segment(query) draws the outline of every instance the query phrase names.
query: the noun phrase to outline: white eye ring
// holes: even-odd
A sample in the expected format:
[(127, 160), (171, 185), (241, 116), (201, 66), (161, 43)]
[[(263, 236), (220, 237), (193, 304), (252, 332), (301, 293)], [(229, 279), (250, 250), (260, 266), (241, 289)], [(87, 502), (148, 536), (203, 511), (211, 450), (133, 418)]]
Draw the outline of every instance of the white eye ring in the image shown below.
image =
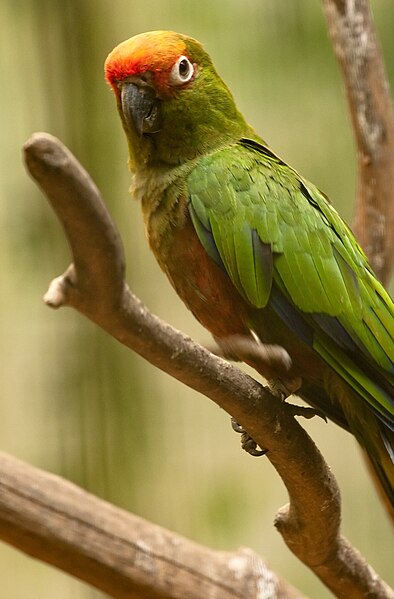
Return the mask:
[(182, 55), (177, 60), (173, 66), (170, 73), (169, 80), (170, 85), (174, 85), (175, 86), (184, 84), (190, 81), (194, 74), (194, 68), (192, 64), (187, 57)]

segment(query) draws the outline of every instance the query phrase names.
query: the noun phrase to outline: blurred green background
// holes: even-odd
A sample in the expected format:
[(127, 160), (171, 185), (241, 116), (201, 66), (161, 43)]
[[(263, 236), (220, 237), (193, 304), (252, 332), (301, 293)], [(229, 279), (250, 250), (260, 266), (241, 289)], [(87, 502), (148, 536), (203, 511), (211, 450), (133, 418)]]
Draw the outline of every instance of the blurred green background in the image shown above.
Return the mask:
[[(327, 192), (345, 219), (351, 220), (355, 175), (354, 150), (340, 77), (327, 37), (320, 2), (305, 0), (48, 0), (0, 0), (0, 71), (2, 79), (0, 98), (0, 191), (1, 355), (0, 448), (45, 469), (61, 474), (100, 496), (157, 523), (210, 546), (228, 550), (248, 545), (268, 559), (274, 570), (315, 599), (331, 596), (307, 569), (292, 556), (271, 524), (276, 510), (287, 501), (285, 489), (267, 460), (250, 458), (240, 450), (238, 437), (230, 429), (229, 417), (205, 399), (145, 363), (72, 310), (49, 311), (40, 300), (50, 279), (64, 270), (70, 258), (61, 228), (38, 190), (25, 173), (21, 159), (21, 146), (34, 130), (49, 131), (66, 143), (90, 172), (103, 193), (124, 240), (128, 262), (128, 282), (153, 312), (202, 342), (209, 339), (175, 295), (150, 254), (144, 236), (139, 206), (129, 198), (126, 146), (110, 90), (103, 81), (103, 62), (108, 53), (118, 42), (148, 29), (174, 29), (202, 40), (232, 90), (242, 112), (278, 153)], [(393, 534), (368, 478), (354, 440), (333, 425), (315, 421), (304, 423), (331, 465), (343, 491), (343, 530), (382, 576), (393, 583)], [(9, 599), (41, 598), (78, 599), (103, 597), (87, 586), (2, 544), (0, 548), (0, 595)], [(393, 0), (376, 0), (372, 3), (392, 85), (394, 81)]]

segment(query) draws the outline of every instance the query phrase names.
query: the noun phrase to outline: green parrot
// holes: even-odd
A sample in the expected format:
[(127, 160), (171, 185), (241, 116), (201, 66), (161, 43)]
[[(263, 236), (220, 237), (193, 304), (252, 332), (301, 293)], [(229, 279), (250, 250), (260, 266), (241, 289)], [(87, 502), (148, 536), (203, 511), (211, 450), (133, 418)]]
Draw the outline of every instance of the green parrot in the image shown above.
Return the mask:
[(352, 233), (320, 190), (301, 176), (274, 153), (246, 122), (236, 107), (231, 93), (217, 73), (210, 58), (198, 41), (175, 32), (157, 31), (138, 35), (118, 45), (109, 55), (105, 64), (106, 79), (114, 91), (121, 120), (128, 140), (130, 169), (133, 175), (131, 193), (141, 203), (147, 237), (160, 266), (185, 304), (224, 348), (229, 339), (236, 355), (240, 340), (284, 347), (291, 359), (284, 374), (270, 370), (268, 362), (237, 352), (268, 379), (282, 379), (284, 388), (292, 391), (355, 435), (373, 466), (388, 507), (394, 508), (394, 304), (374, 274)]

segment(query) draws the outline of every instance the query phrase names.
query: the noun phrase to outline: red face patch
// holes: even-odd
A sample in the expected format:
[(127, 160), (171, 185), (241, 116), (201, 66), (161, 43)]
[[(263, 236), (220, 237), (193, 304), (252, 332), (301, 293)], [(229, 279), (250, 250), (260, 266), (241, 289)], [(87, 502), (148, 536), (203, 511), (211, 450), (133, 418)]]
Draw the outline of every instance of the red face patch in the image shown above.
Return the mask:
[(108, 56), (105, 63), (105, 78), (117, 93), (117, 82), (134, 75), (138, 76), (148, 71), (152, 73), (158, 87), (165, 87), (170, 72), (178, 57), (185, 53), (186, 44), (180, 35), (172, 32), (160, 31), (140, 34), (118, 45)]

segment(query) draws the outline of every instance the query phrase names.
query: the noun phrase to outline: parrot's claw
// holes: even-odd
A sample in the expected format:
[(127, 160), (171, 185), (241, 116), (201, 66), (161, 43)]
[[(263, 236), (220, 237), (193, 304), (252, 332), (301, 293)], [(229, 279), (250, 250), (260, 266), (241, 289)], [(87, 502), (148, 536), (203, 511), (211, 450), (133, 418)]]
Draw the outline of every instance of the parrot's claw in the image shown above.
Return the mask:
[(265, 455), (268, 450), (266, 449), (258, 449), (258, 445), (252, 438), (234, 418), (231, 418), (231, 425), (234, 431), (241, 434), (241, 446), (246, 452), (255, 457), (259, 457)]
[(234, 432), (240, 433), (240, 434), (245, 432), (242, 426), (232, 417), (231, 418), (231, 425)]
[(298, 416), (303, 417), (306, 419), (310, 419), (316, 416), (320, 417), (327, 423), (327, 418), (325, 414), (321, 411), (317, 409), (311, 407), (307, 407), (290, 404), (286, 404), (290, 410), (293, 416)]
[[(284, 401), (301, 387), (302, 379), (298, 377), (284, 381), (277, 379), (273, 381), (269, 381), (269, 387), (272, 394), (280, 400)], [(286, 403), (286, 405), (293, 416), (301, 416), (307, 419), (310, 419), (316, 416), (321, 417), (326, 423), (327, 421), (326, 415), (321, 411), (315, 408), (300, 406), (294, 404)]]

